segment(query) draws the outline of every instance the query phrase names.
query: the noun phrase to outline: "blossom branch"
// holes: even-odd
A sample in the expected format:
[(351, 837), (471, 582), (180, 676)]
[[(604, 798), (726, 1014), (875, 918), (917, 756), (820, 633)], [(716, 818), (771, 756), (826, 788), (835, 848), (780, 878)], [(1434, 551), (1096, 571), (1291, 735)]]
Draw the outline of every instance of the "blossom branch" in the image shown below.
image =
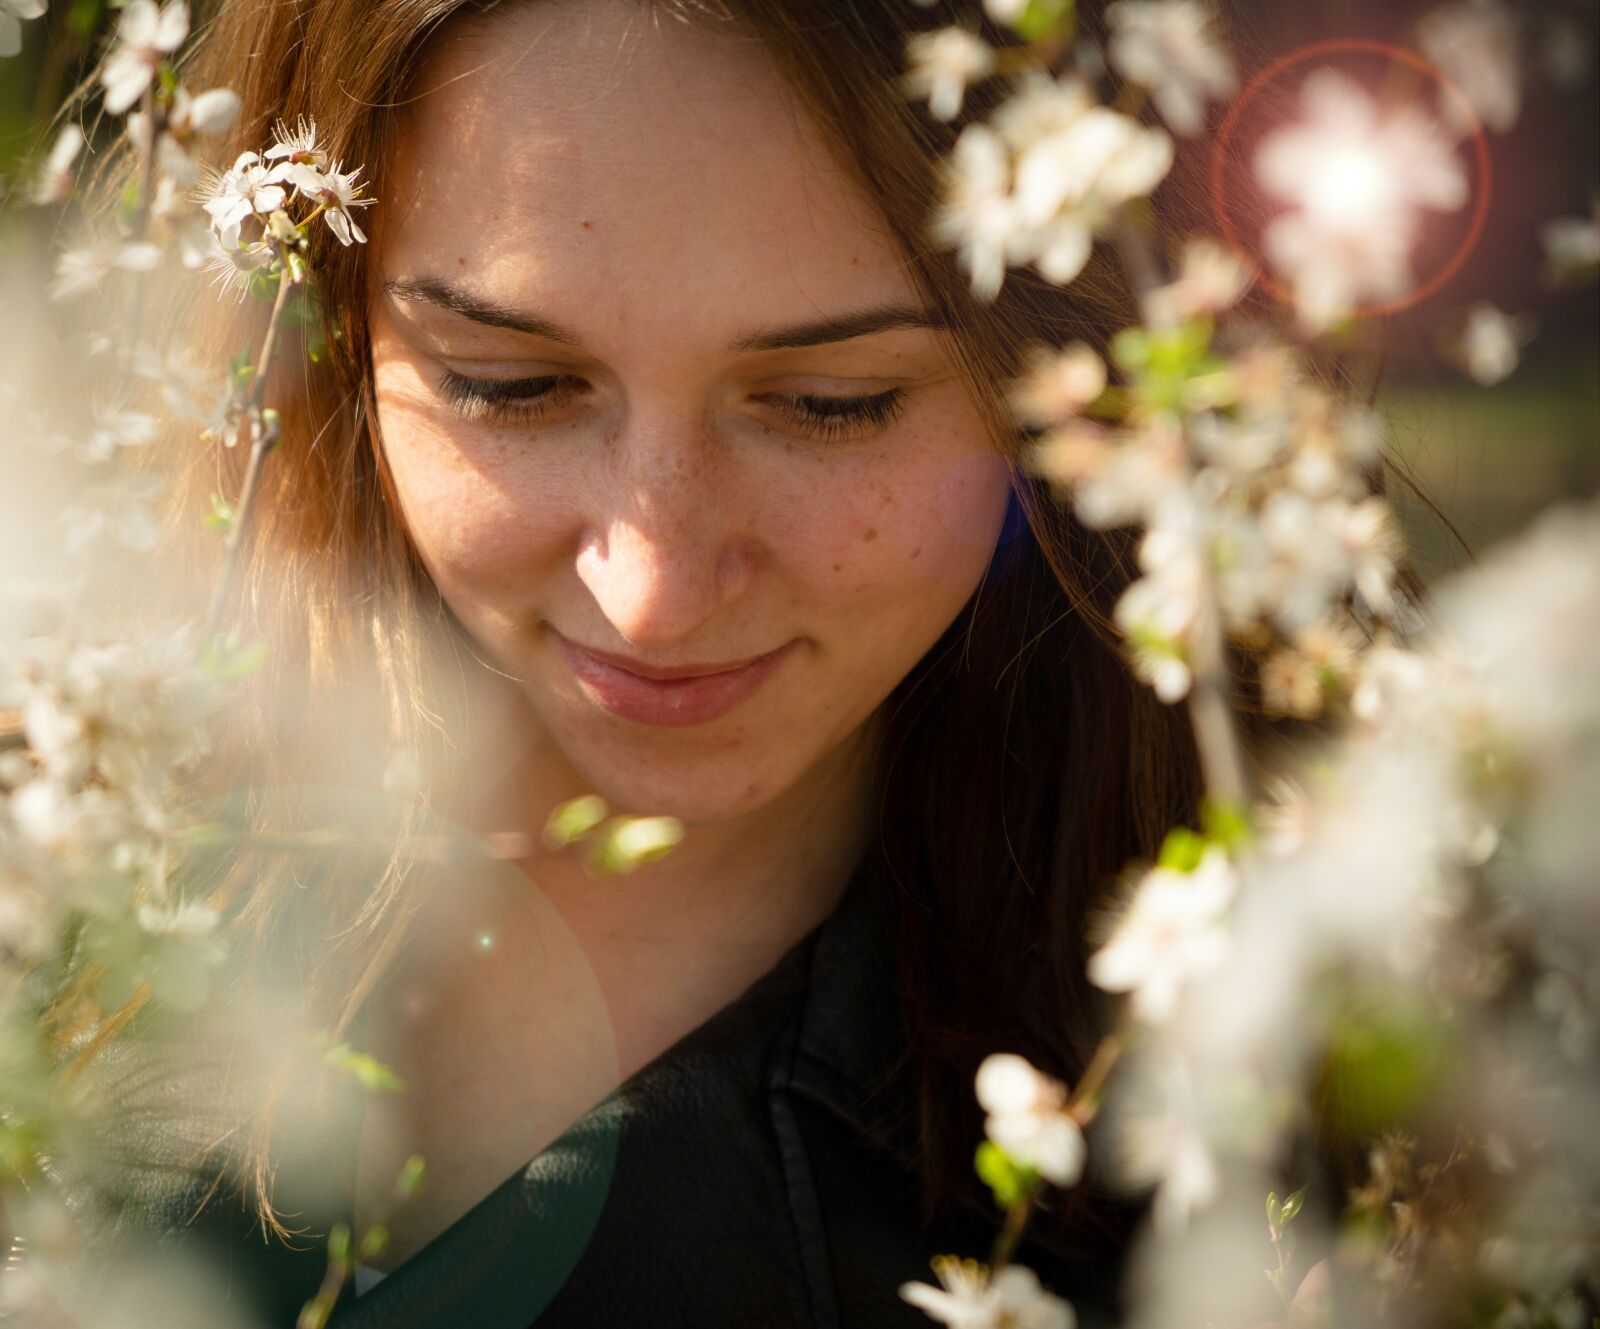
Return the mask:
[(230, 594), (242, 545), (247, 535), (258, 488), (260, 474), (267, 456), (278, 440), (281, 426), (277, 413), (263, 410), (265, 389), (280, 341), (280, 334), (291, 291), (299, 287), (285, 256), (279, 251), (280, 260), (284, 261), (259, 363), (256, 367), (247, 411), (251, 426), (251, 449), (240, 497), (228, 535), (223, 564), (205, 622), (204, 641), (208, 643), (214, 638)]

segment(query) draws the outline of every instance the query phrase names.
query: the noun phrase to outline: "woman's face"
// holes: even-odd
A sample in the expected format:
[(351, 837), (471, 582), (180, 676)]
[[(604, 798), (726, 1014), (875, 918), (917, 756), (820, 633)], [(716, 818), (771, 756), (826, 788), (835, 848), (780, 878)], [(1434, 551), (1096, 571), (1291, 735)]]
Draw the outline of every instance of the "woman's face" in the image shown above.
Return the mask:
[[(744, 37), (660, 18), (627, 1), (575, 4), (526, 4), (456, 31), (433, 52), (405, 122), (377, 239), (370, 323), (380, 433), (412, 540), (448, 604), (494, 667), (517, 680), (535, 721), (577, 779), (618, 807), (710, 822), (742, 814), (827, 773), (976, 589), (1003, 523), (1010, 478), (875, 206), (840, 170), (758, 46)], [(687, 670), (701, 677), (671, 682), (639, 675)], [(742, 673), (728, 667), (780, 653)], [(610, 666), (572, 647), (617, 658)]]

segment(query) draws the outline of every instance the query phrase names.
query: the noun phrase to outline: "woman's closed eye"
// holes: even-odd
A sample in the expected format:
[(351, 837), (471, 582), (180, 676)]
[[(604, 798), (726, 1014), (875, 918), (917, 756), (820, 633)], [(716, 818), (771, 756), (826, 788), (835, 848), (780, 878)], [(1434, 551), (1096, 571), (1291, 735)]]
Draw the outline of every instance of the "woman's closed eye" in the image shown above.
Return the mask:
[[(537, 419), (582, 393), (587, 387), (583, 380), (570, 375), (549, 375), (510, 379), (477, 379), (447, 368), (442, 373), (438, 391), (466, 419), (482, 422), (525, 422)], [(899, 387), (877, 393), (843, 397), (809, 393), (764, 393), (751, 399), (813, 437), (831, 440), (860, 436), (889, 425), (904, 408), (906, 393)]]

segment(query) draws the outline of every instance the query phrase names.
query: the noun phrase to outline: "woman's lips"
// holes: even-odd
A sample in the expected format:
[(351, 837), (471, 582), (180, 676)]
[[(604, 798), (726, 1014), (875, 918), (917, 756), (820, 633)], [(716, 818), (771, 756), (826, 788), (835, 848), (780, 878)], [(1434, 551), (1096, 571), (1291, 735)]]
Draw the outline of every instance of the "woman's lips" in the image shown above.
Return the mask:
[(709, 722), (732, 710), (761, 687), (798, 643), (797, 639), (739, 668), (724, 672), (673, 680), (647, 679), (596, 657), (557, 633), (553, 633), (581, 688), (593, 702), (609, 712), (638, 723), (672, 727), (685, 727)]

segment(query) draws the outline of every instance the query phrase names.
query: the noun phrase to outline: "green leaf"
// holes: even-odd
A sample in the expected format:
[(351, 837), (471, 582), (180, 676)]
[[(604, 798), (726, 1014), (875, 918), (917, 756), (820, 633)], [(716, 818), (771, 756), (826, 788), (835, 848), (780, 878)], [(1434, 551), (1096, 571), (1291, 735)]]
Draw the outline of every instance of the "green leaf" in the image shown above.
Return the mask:
[(252, 361), (252, 348), (248, 343), (243, 350), (229, 359), (229, 381), (235, 394), (241, 394), (247, 388), (255, 373), (255, 367)]
[(1187, 828), (1179, 827), (1169, 832), (1163, 842), (1158, 858), (1158, 866), (1181, 872), (1192, 872), (1198, 867), (1207, 846), (1206, 838)]
[(264, 267), (252, 269), (248, 274), (246, 282), (246, 291), (251, 298), (268, 302), (275, 302), (281, 275), (281, 268), (275, 263)]
[(1292, 1194), (1283, 1202), (1282, 1209), (1281, 1223), (1286, 1225), (1294, 1219), (1302, 1209), (1304, 1200), (1308, 1189), (1309, 1183)]
[(212, 493), (211, 498), (212, 510), (202, 518), (203, 522), (207, 528), (225, 536), (231, 533), (236, 514), (235, 508), (219, 493)]
[(360, 1257), (364, 1260), (371, 1260), (381, 1256), (388, 1246), (390, 1237), (389, 1229), (384, 1224), (378, 1223), (368, 1228), (361, 1238), (358, 1247)]
[(341, 1264), (349, 1263), (351, 1252), (351, 1231), (345, 1223), (335, 1223), (330, 1230), (328, 1242), (328, 1251), (330, 1259)]
[(605, 823), (592, 840), (589, 862), (592, 871), (606, 875), (626, 874), (667, 854), (683, 837), (683, 824), (672, 817), (638, 817), (618, 816)]
[(389, 1067), (370, 1055), (356, 1051), (347, 1044), (341, 1043), (328, 1049), (324, 1056), (326, 1063), (351, 1075), (364, 1089), (375, 1092), (401, 1092), (406, 1087), (400, 1077)]
[(83, 41), (94, 35), (101, 21), (103, 6), (102, 0), (74, 0), (67, 14), (67, 29), (75, 37)]
[(1275, 1191), (1269, 1191), (1266, 1200), (1266, 1215), (1269, 1228), (1275, 1229), (1281, 1226), (1281, 1207), (1277, 1197)]
[(169, 59), (162, 59), (157, 69), (157, 78), (158, 94), (163, 101), (171, 101), (179, 85), (179, 78)]
[(219, 635), (208, 645), (199, 662), (200, 669), (215, 681), (224, 683), (236, 681), (258, 670), (266, 658), (267, 648), (264, 640), (245, 648), (239, 648), (237, 632), (230, 632), (225, 636)]
[(992, 1140), (985, 1140), (978, 1147), (975, 1157), (976, 1175), (990, 1187), (998, 1206), (1008, 1211), (1037, 1184), (1038, 1175), (1035, 1170), (1016, 1161)]
[(552, 849), (564, 848), (585, 836), (604, 820), (609, 811), (607, 804), (598, 795), (589, 794), (560, 804), (551, 812), (543, 832), (545, 843)]
[(1053, 39), (1069, 43), (1074, 35), (1076, 19), (1076, 0), (1030, 0), (1023, 11), (1010, 23), (1017, 34), (1031, 42)]
[(422, 1188), (426, 1179), (426, 1162), (421, 1154), (413, 1154), (406, 1160), (396, 1180), (395, 1191), (398, 1198), (405, 1199), (415, 1196)]
[(1150, 356), (1150, 335), (1143, 327), (1129, 327), (1115, 334), (1110, 343), (1110, 353), (1115, 364), (1127, 374), (1136, 375), (1143, 372)]
[(1253, 826), (1248, 805), (1224, 803), (1207, 798), (1202, 807), (1201, 820), (1205, 839), (1232, 852), (1248, 847), (1253, 841)]

